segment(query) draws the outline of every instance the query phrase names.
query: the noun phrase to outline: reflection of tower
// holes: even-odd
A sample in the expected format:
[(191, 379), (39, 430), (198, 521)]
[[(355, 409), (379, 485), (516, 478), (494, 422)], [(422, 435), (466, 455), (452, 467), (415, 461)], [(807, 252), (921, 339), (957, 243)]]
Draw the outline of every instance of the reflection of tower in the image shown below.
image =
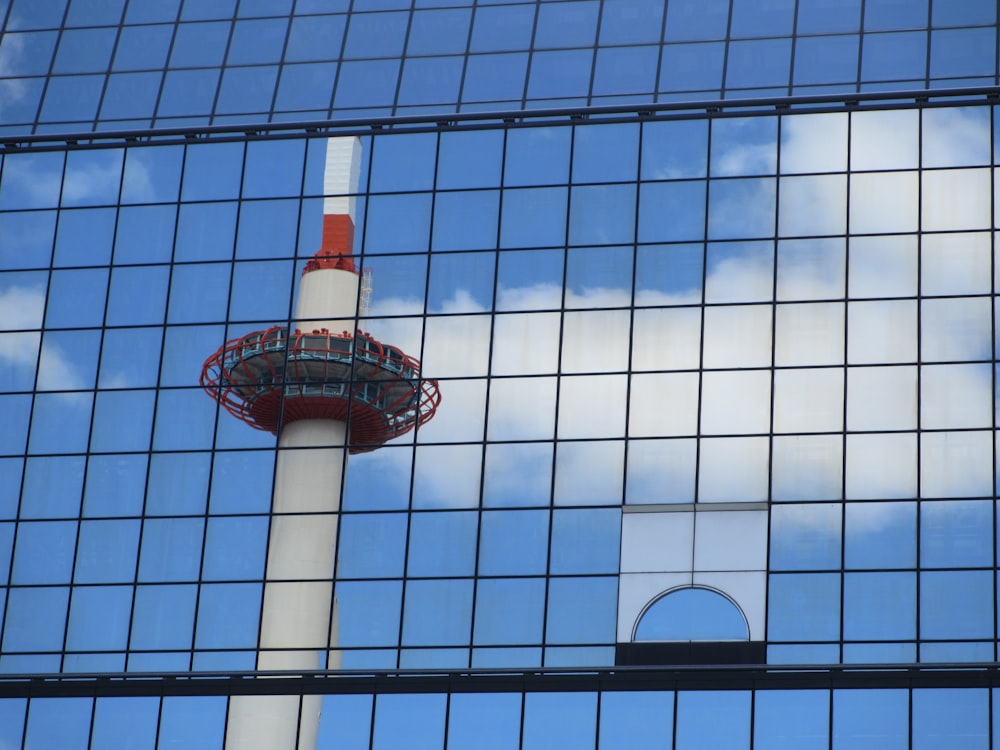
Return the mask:
[[(419, 380), (419, 363), (396, 348), (382, 344), (356, 328), (360, 278), (352, 259), (355, 197), (360, 169), (360, 140), (354, 136), (327, 140), (322, 247), (304, 268), (292, 327), (277, 326), (229, 341), (205, 362), (201, 382), (207, 392), (232, 414), (256, 428), (279, 435), (260, 632), (257, 668), (263, 670), (309, 670), (340, 667), (340, 653), (328, 650), (337, 643), (337, 617), (332, 585), (336, 557), (337, 517), (347, 453), (367, 452), (431, 419), (440, 400), (436, 381)], [(227, 732), (227, 749), (275, 750), (315, 748), (320, 696), (305, 696), (300, 703), (296, 696), (232, 697)]]

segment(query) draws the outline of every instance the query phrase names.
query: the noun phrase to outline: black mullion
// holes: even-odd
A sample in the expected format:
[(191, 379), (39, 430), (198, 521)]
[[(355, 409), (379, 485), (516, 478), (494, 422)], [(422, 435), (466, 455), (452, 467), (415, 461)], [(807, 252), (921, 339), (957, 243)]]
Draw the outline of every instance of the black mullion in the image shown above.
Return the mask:
[[(773, 485), (775, 438), (775, 424), (774, 420), (777, 368), (776, 362), (777, 316), (779, 311), (777, 300), (779, 231), (780, 221), (780, 195), (782, 168), (781, 159), (781, 137), (785, 120), (784, 116), (777, 116), (776, 121), (775, 160), (775, 194), (774, 237), (772, 246), (771, 335), (770, 368), (770, 400), (768, 420), (768, 465), (766, 495), (767, 509), (767, 518), (766, 523), (767, 535), (766, 568), (764, 574), (764, 610), (766, 631), (768, 593), (769, 589), (769, 572), (771, 568), (771, 539), (772, 535), (771, 510), (773, 503)], [(706, 254), (706, 282), (707, 280), (707, 252)], [(753, 702), (751, 708), (751, 723), (753, 712)], [(751, 731), (751, 746), (753, 740)], [(708, 213), (706, 208), (706, 222)]]
[(771, 332), (770, 371), (770, 404), (768, 420), (768, 441), (769, 447), (768, 460), (767, 499), (769, 506), (772, 499), (773, 491), (774, 451), (775, 441), (774, 436), (775, 428), (774, 421), (775, 383), (777, 372), (776, 349), (778, 304), (777, 302), (779, 226), (780, 218), (780, 194), (782, 181), (781, 148), (781, 137), (785, 118), (777, 115), (775, 150), (776, 165), (775, 170), (775, 212), (773, 225), (774, 233), (772, 251)]
[(928, 0), (926, 23), (925, 73), (924, 84), (926, 88), (931, 88), (931, 58), (933, 30), (932, 18), (933, 10), (933, 0)]
[[(696, 510), (699, 499), (701, 444), (702, 439), (701, 422), (703, 395), (706, 305), (707, 267), (707, 250), (709, 227), (710, 199), (710, 190), (712, 183), (710, 177), (710, 168), (713, 142), (714, 118), (710, 115), (704, 120), (707, 129), (706, 140), (705, 183), (704, 216), (702, 239), (702, 268), (699, 307), (700, 317), (698, 361), (697, 416), (695, 443), (694, 490), (692, 500)], [(694, 563), (694, 555), (692, 546), (692, 571)]]
[[(38, 349), (35, 359), (35, 373), (26, 429), (21, 476), (14, 528), (10, 546), (10, 559), (8, 565), (7, 585), (3, 594), (4, 600), (4, 608), (2, 621), (4, 634), (6, 630), (7, 618), (10, 612), (9, 600), (14, 578), (13, 576), (19, 533), (22, 525), (26, 521), (22, 517), (22, 510), (24, 506), (24, 489), (28, 462), (31, 456), (30, 446), (36, 400), (38, 396), (38, 384), (42, 366), (41, 359), (45, 340), (47, 311), (43, 309), (43, 317), (38, 330)], [(55, 249), (58, 227), (52, 241), (52, 250), (47, 271), (45, 295), (46, 305), (51, 293), (52, 277), (54, 273)], [(58, 206), (62, 205), (62, 195), (65, 184), (68, 154), (63, 154)], [(67, 597), (66, 614), (67, 619), (69, 614), (69, 597)], [(66, 634), (64, 629), (64, 640)]]
[[(0, 34), (1, 34), (7, 31), (7, 26), (13, 3), (7, 3), (5, 10), (0, 10)], [(53, 49), (53, 58), (55, 52)]]
[(453, 693), (447, 693), (445, 696), (445, 707), (443, 733), (443, 750), (448, 750), (449, 744), (449, 729), (451, 706), (454, 695)]
[(722, 67), (723, 80), (720, 87), (721, 89), (719, 99), (724, 98), (726, 93), (728, 78), (728, 64), (729, 50), (732, 43), (732, 29), (733, 3), (731, 0), (729, 4), (725, 37)]
[(518, 745), (521, 750), (524, 747), (525, 731), (526, 699), (527, 691), (522, 691), (520, 694), (520, 709), (519, 716), (520, 720), (519, 729), (519, 741)]
[[(851, 153), (853, 114), (847, 114), (846, 145), (845, 186), (844, 265), (843, 315), (844, 325), (841, 372), (842, 376), (841, 394), (842, 398), (840, 439), (841, 453), (840, 459), (841, 467), (840, 490), (841, 515), (840, 560), (841, 573), (840, 600), (840, 645), (841, 661), (844, 662), (844, 610), (846, 579), (847, 494), (846, 490), (847, 468), (847, 443), (848, 387), (848, 337), (850, 298), (848, 286), (850, 266), (849, 262), (851, 238), (850, 211), (852, 166)], [(833, 730), (831, 717), (830, 741), (832, 744)]]
[(791, 40), (789, 64), (788, 83), (787, 93), (790, 97), (794, 90), (794, 76), (797, 48), (798, 28), (799, 0), (794, 0), (793, 15), (793, 25), (791, 35)]
[[(638, 230), (640, 211), (641, 189), (641, 173), (643, 138), (646, 124), (641, 121), (638, 125), (638, 144), (636, 160), (634, 226), (633, 230), (631, 284), (628, 313), (629, 319), (628, 329), (629, 333), (627, 351), (626, 370), (625, 417), (624, 424), (621, 504), (624, 508), (627, 502), (628, 492), (628, 470), (630, 439), (631, 387), (633, 376), (634, 337), (638, 252)], [(621, 529), (619, 535), (619, 558), (623, 539)]]
[(846, 538), (847, 534), (846, 511), (848, 501), (846, 487), (848, 468), (848, 408), (850, 393), (848, 386), (850, 370), (848, 356), (849, 346), (849, 315), (852, 308), (850, 284), (850, 265), (851, 235), (850, 213), (852, 166), (853, 114), (847, 113), (847, 143), (845, 185), (845, 203), (847, 210), (845, 217), (844, 260), (844, 333), (842, 354), (843, 362), (842, 368), (843, 378), (842, 386), (841, 435), (841, 476), (840, 499), (842, 505), (841, 524), (841, 593), (840, 622), (841, 656), (843, 661), (844, 591), (846, 580)]
[(679, 695), (681, 691), (679, 689), (675, 689), (671, 692), (672, 710), (671, 715), (672, 719), (671, 730), (671, 741), (670, 748), (677, 748), (677, 728), (679, 720)]
[(572, 202), (573, 168), (577, 125), (570, 128), (570, 139), (568, 157), (566, 189), (566, 218), (564, 223), (563, 250), (562, 287), (560, 294), (559, 325), (558, 339), (556, 344), (559, 354), (556, 365), (555, 382), (555, 400), (552, 429), (553, 443), (550, 484), (550, 495), (548, 507), (549, 517), (546, 557), (545, 590), (544, 598), (545, 604), (542, 626), (542, 666), (548, 654), (547, 629), (552, 579), (552, 554), (555, 513), (555, 500), (560, 448), (564, 439), (559, 434), (558, 428), (562, 379), (562, 350), (565, 326), (566, 302), (566, 290), (568, 282), (569, 242)]
[(487, 458), (489, 447), (488, 436), (490, 413), (490, 396), (492, 380), (492, 368), (499, 283), (499, 263), (503, 218), (504, 178), (509, 129), (504, 127), (502, 139), (500, 185), (498, 189), (498, 215), (496, 238), (496, 249), (483, 252), (493, 252), (494, 258), (492, 300), (489, 325), (489, 338), (487, 356), (487, 374), (485, 381), (482, 462), (480, 469), (480, 479), (479, 500), (477, 508), (476, 556), (474, 562), (473, 591), (473, 615), (470, 624), (470, 666), (472, 666), (475, 649), (474, 629), (478, 611), (478, 584), (480, 577), (479, 567), (483, 525)]
[(522, 88), (521, 107), (526, 110), (528, 99), (528, 89), (531, 72), (531, 66), (535, 52), (535, 40), (537, 32), (538, 18), (540, 9), (538, 0), (534, 4), (534, 13), (532, 23), (532, 29), (529, 42), (528, 57), (525, 70), (524, 83)]
[(598, 9), (598, 15), (595, 27), (595, 34), (593, 44), (593, 53), (591, 63), (591, 67), (587, 90), (586, 103), (587, 107), (591, 106), (593, 101), (593, 90), (596, 73), (600, 34), (603, 18), (603, 13), (605, 0), (601, 0)]
[[(163, 727), (163, 705), (166, 698), (165, 696), (160, 696), (158, 702), (155, 732), (156, 743), (157, 747), (160, 743), (160, 733)], [(227, 716), (228, 714), (228, 700), (227, 702)]]
[[(195, 648), (198, 622), (204, 578), (204, 571), (210, 514), (209, 509), (209, 497), (211, 490), (218, 447), (218, 437), (220, 417), (224, 419), (228, 416), (216, 403), (215, 408), (215, 428), (212, 435), (211, 452), (207, 482), (208, 491), (206, 495), (203, 513), (200, 517), (203, 519), (201, 554), (194, 607), (190, 661), (190, 668), (194, 669)], [(229, 310), (232, 304), (236, 255), (236, 245), (243, 198), (237, 201), (236, 223), (237, 231), (234, 235), (228, 287), (226, 323), (228, 329), (230, 319)], [(242, 196), (245, 179), (249, 142), (243, 146), (243, 161), (241, 170), (239, 194)], [(223, 339), (228, 339), (228, 332)]]
[[(418, 423), (414, 429), (414, 436), (411, 443), (411, 456), (409, 493), (400, 599), (400, 616), (396, 657), (397, 666), (401, 664), (404, 641), (406, 595), (409, 583), (409, 556), (412, 524), (414, 513), (413, 499), (417, 465), (420, 427)], [(437, 175), (440, 159), (440, 134), (438, 134), (435, 144), (434, 177), (431, 195), (429, 226), (424, 253), (427, 258), (424, 283), (423, 306), (421, 315), (420, 348), (418, 360), (423, 362), (426, 337), (426, 329), (428, 313), (428, 301), (433, 255), (431, 251), (434, 226), (434, 207), (436, 202), (437, 184)], [(471, 642), (469, 648), (469, 657), (471, 660)], [(366, 210), (366, 222), (369, 215)]]
[[(73, 555), (73, 561), (70, 573), (71, 583), (75, 582), (75, 574), (83, 522), (83, 500), (92, 452), (96, 409), (99, 392), (99, 380), (102, 370), (103, 348), (107, 323), (107, 313), (114, 267), (108, 264), (108, 290), (105, 296), (101, 335), (97, 353), (97, 366), (95, 370), (95, 381), (92, 386), (92, 398), (86, 452), (82, 482), (80, 503), (76, 521), (77, 525)], [(62, 668), (65, 669), (65, 664), (68, 641), (70, 614), (76, 587), (70, 585), (63, 639), (63, 646), (61, 658)], [(121, 169), (118, 182), (117, 206), (112, 237), (116, 237), (121, 206), (121, 198), (124, 182), (126, 149), (122, 149)]]
[(914, 433), (916, 444), (915, 480), (916, 492), (916, 592), (915, 598), (916, 630), (915, 639), (916, 661), (922, 661), (921, 627), (922, 561), (922, 513), (923, 507), (921, 467), (922, 463), (923, 410), (922, 387), (923, 376), (922, 317), (922, 260), (923, 212), (922, 208), (923, 190), (923, 158), (924, 124), (923, 109), (919, 108), (915, 111), (918, 119), (917, 188), (917, 210), (916, 255), (917, 265), (916, 326), (916, 425)]
[[(326, 636), (327, 646), (324, 663), (326, 668), (330, 667), (331, 654), (336, 651), (339, 655), (342, 668), (342, 651), (337, 643), (333, 642), (333, 629), (336, 624), (339, 638), (339, 621), (336, 595), (337, 591), (337, 569), (339, 556), (335, 555), (333, 563), (333, 569), (329, 571), (331, 596), (330, 607), (327, 620)], [(349, 399), (347, 403), (347, 418), (345, 422), (345, 443), (342, 449), (341, 460), (341, 478), (336, 511), (335, 549), (339, 554), (342, 529), (342, 520), (343, 502), (350, 448), (350, 416), (353, 402)], [(301, 239), (301, 229), (303, 218), (303, 196), (307, 194), (306, 177), (308, 170), (309, 147), (314, 141), (307, 141), (303, 154), (300, 188), (299, 209), (299, 221), (296, 226), (296, 257)], [(363, 276), (363, 267), (358, 272), (358, 294), (354, 306), (354, 330), (360, 329), (360, 311)], [(293, 274), (292, 286), (289, 290), (288, 319), (288, 328), (292, 331), (295, 313), (295, 274)], [(372, 159), (369, 155), (368, 171), (365, 177), (366, 195), (370, 176)], [(328, 139), (322, 139), (324, 163), (328, 146)], [(320, 198), (321, 204), (327, 199), (325, 185)], [(272, 499), (277, 471), (277, 465), (272, 478)], [(280, 410), (284, 411), (285, 399), (282, 397)], [(272, 516), (269, 515), (268, 526), (269, 536)], [(360, 196), (354, 194), (356, 216), (356, 203)], [(350, 247), (349, 252), (353, 258), (354, 247)], [(355, 379), (352, 362), (351, 379)], [(360, 190), (360, 186), (350, 186), (356, 191)], [(298, 277), (301, 284), (302, 273)], [(367, 206), (364, 214), (367, 219)], [(361, 148), (365, 147), (362, 141)]]
[(907, 695), (907, 746), (908, 750), (913, 750), (913, 723), (913, 695), (914, 689), (911, 687), (906, 691)]
[(407, 58), (408, 44), (413, 22), (414, 10), (414, 0), (410, 0), (410, 4), (404, 36), (403, 50), (399, 57), (400, 64), (397, 71), (396, 84), (391, 109), (393, 116), (398, 112), (398, 103), (402, 85), (402, 80)]
[(94, 732), (96, 722), (97, 704), (98, 698), (95, 694), (91, 699), (89, 723), (87, 736), (88, 742), (88, 747), (92, 747)]
[[(273, 122), (279, 90), (286, 67), (285, 58), (287, 53), (289, 40), (294, 19), (294, 15), (290, 14), (279, 18), (286, 18), (287, 22), (281, 54), (277, 65), (278, 71), (268, 113), (268, 122)], [(237, 8), (237, 17), (239, 17), (239, 5)], [(244, 0), (239, 0), (240, 4)]]
[[(234, 15), (229, 18), (230, 27), (228, 31), (225, 50), (222, 58), (223, 62), (218, 67), (219, 72), (214, 94), (211, 108), (208, 114), (208, 120), (210, 124), (214, 124), (218, 116), (217, 111), (218, 104), (226, 72), (233, 67), (228, 63), (228, 54), (231, 48), (236, 25), (235, 10), (234, 8)], [(185, 4), (195, 0), (184, 0)], [(276, 82), (275, 89), (278, 87)]]
[(124, 18), (126, 7), (123, 5), (115, 31), (115, 40), (113, 44), (111, 53), (101, 89), (101, 93), (98, 99), (98, 105), (95, 112), (93, 126), (95, 130), (98, 128), (98, 123), (102, 120), (101, 115), (104, 101), (110, 81), (111, 71), (124, 26)]
[(864, 23), (866, 6), (865, 4), (866, 0), (860, 0), (860, 13), (858, 31), (858, 48), (855, 90), (859, 92), (862, 90), (862, 70), (864, 43), (866, 36)]
[(472, 0), (469, 27), (467, 35), (465, 51), (462, 57), (462, 70), (460, 76), (460, 80), (459, 89), (457, 93), (455, 110), (460, 111), (464, 100), (465, 82), (469, 60), (471, 56), (471, 42), (475, 25), (478, 6), (477, 0)]
[(826, 689), (827, 699), (827, 750), (833, 750), (834, 745), (835, 727), (835, 696), (836, 690), (831, 686)]
[(594, 750), (600, 750), (601, 719), (603, 691), (599, 689), (595, 691), (596, 698), (595, 713), (595, 724), (594, 745), (593, 743)]
[[(340, 45), (339, 53), (337, 57), (338, 62), (331, 86), (329, 105), (327, 108), (328, 115), (332, 117), (335, 110), (334, 105), (340, 77), (348, 35), (350, 28), (350, 24), (354, 11), (354, 6), (355, 0), (349, 0), (348, 9), (344, 15), (345, 21), (345, 25), (343, 34)], [(295, 14), (299, 0), (295, 0), (296, 7), (291, 14), (292, 23), (297, 16)]]
[[(38, 133), (38, 125), (42, 122), (41, 113), (48, 91), (49, 86), (54, 74), (54, 64), (65, 28), (70, 6), (68, 1), (63, 11), (62, 19), (58, 31), (57, 39), (49, 63), (35, 113), (32, 129), (32, 133)], [(12, 11), (13, 3), (10, 3), (8, 9), (8, 16)]]
[[(150, 485), (150, 470), (153, 458), (154, 440), (161, 390), (165, 390), (162, 383), (162, 365), (157, 373), (157, 381), (155, 385), (153, 409), (153, 421), (147, 446), (146, 480), (144, 486), (144, 495), (139, 520), (139, 530), (135, 556), (135, 562), (132, 585), (133, 589), (133, 600), (126, 646), (126, 672), (132, 655), (132, 643), (135, 627), (135, 602), (140, 584), (139, 577), (139, 568), (142, 551), (142, 541), (145, 529), (146, 514)], [(169, 322), (168, 316), (170, 295), (173, 287), (175, 261), (177, 253), (177, 238), (180, 219), (181, 197), (185, 176), (188, 150), (185, 146), (181, 159), (179, 182), (174, 203), (176, 207), (174, 223), (172, 249), (170, 263), (170, 272), (165, 293), (166, 306), (164, 311), (160, 344), (161, 360), (164, 352)], [(194, 637), (194, 625), (192, 621), (192, 645)]]
[[(997, 371), (997, 361), (998, 355), (996, 339), (997, 324), (996, 297), (997, 293), (996, 282), (996, 232), (990, 232), (991, 249), (990, 258), (991, 299), (993, 303), (990, 307), (991, 317), (991, 357), (993, 364), (991, 368), (991, 389), (995, 400), (998, 386)], [(992, 475), (994, 479), (994, 495), (998, 471), (997, 450), (997, 413), (994, 407), (992, 425)], [(994, 659), (997, 659), (997, 637), (1000, 624), (1000, 606), (995, 593), (994, 598)], [(996, 106), (990, 106), (990, 126), (991, 155), (996, 153)], [(993, 536), (994, 562), (996, 558), (998, 539), (997, 526), (998, 518), (996, 497), (993, 498)], [(991, 182), (990, 199), (990, 216), (996, 216), (997, 199), (995, 179)], [(993, 719), (991, 710), (990, 715), (990, 737), (993, 738)]]
[(659, 99), (661, 74), (662, 70), (664, 49), (666, 45), (665, 37), (669, 4), (667, 0), (664, 1), (663, 14), (661, 22), (660, 37), (657, 54), (657, 65), (654, 77), (654, 84), (651, 99), (652, 102), (657, 102)]
[[(151, 119), (151, 124), (157, 122), (159, 118), (159, 108), (162, 101), (163, 92), (168, 72), (170, 72), (170, 61), (179, 29), (179, 20), (181, 9), (181, 2), (178, 5), (174, 20), (172, 24), (173, 30), (166, 54), (164, 66), (161, 70), (161, 76)], [(128, 0), (129, 3), (135, 0)]]

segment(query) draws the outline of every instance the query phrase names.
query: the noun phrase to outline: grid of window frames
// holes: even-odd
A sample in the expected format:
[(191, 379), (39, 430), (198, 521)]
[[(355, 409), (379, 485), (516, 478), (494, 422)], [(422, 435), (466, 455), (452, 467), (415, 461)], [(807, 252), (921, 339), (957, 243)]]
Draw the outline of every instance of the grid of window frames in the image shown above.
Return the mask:
[[(996, 639), (995, 261), (995, 112), (987, 105), (911, 109), (461, 128), (365, 136), (356, 241), (361, 264), (373, 271), (374, 294), (361, 328), (422, 358), (424, 375), (440, 379), (443, 402), (433, 422), (376, 452), (351, 457), (343, 493), (336, 585), (344, 668), (441, 668), (614, 664), (622, 513), (645, 506), (768, 504), (770, 520), (766, 638), (770, 663), (994, 661)], [(319, 245), (324, 139), (244, 138), (4, 154), (0, 169), (0, 413), (0, 487), (0, 536), (3, 628), (0, 667), (4, 672), (243, 670), (254, 667), (275, 454), (275, 439), (219, 412), (197, 385), (202, 363), (222, 342), (288, 320), (302, 263)]]
[(616, 0), (198, 0), (0, 0), (0, 92), (2, 133), (182, 126), (289, 119), (302, 120), (415, 113), (582, 106), (635, 102), (798, 95), (992, 85), (997, 83), (997, 8), (994, 0), (706, 0)]
[[(709, 747), (766, 750), (929, 750), (960, 747), (966, 750), (987, 750), (996, 743), (993, 727), (1000, 712), (1000, 692), (986, 688), (886, 688), (878, 689), (730, 690), (667, 690), (634, 692), (398, 693), (326, 696), (323, 707), (318, 747), (348, 750), (387, 750), (404, 746), (420, 750), (475, 747), (487, 750), (539, 750), (556, 746), (622, 750), (639, 746), (683, 750)], [(11, 750), (53, 746), (73, 750), (180, 746), (194, 750), (215, 750), (224, 744), (226, 697), (163, 697), (47, 697), (0, 699), (0, 741)]]

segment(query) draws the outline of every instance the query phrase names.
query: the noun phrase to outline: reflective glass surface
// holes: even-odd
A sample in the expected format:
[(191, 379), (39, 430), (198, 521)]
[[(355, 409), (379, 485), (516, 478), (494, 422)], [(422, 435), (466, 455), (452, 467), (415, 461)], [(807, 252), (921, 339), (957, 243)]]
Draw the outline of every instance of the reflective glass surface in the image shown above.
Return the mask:
[[(997, 9), (991, 0), (670, 0), (272, 0), (0, 0), (0, 637), (0, 674), (309, 670), (508, 670), (749, 663), (833, 665), (986, 666), (997, 659), (997, 262)], [(577, 675), (560, 689), (381, 691), (293, 699), (296, 716), (321, 712), (318, 747), (897, 747), (994, 747), (992, 682), (777, 686), (651, 683), (636, 691), (585, 687)], [(226, 695), (177, 695), (127, 688), (121, 694), (9, 692), (0, 697), (0, 747), (224, 747), (241, 702)], [(338, 254), (352, 257), (359, 292), (336, 290), (343, 314), (301, 313), (316, 250), (332, 241), (324, 216), (351, 217)], [(359, 432), (366, 416), (416, 412), (415, 396), (388, 398), (384, 379), (433, 395), (432, 418), (375, 450)], [(213, 351), (227, 352), (236, 401), (271, 393), (277, 427), (257, 431), (208, 378)], [(298, 392), (323, 401), (336, 389), (347, 413), (295, 422)], [(290, 634), (267, 623), (307, 599), (321, 615)], [(337, 344), (300, 353), (284, 343), (296, 330)], [(328, 431), (299, 445), (288, 426), (307, 422)], [(374, 381), (367, 374), (375, 339), (388, 347)]]

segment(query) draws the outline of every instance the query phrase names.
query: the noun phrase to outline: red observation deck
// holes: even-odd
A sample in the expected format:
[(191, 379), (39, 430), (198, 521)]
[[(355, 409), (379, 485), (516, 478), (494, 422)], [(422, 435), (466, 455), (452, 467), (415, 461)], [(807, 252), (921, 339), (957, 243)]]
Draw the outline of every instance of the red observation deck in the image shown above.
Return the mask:
[(333, 333), (323, 330), (306, 333), (277, 325), (227, 342), (205, 362), (201, 377), (201, 386), (231, 414), (255, 428), (277, 434), (282, 426), (300, 419), (326, 419), (347, 422), (350, 453), (368, 452), (432, 419), (441, 398), (436, 380), (420, 380), (420, 363), (394, 347), (382, 344), (366, 333)]

